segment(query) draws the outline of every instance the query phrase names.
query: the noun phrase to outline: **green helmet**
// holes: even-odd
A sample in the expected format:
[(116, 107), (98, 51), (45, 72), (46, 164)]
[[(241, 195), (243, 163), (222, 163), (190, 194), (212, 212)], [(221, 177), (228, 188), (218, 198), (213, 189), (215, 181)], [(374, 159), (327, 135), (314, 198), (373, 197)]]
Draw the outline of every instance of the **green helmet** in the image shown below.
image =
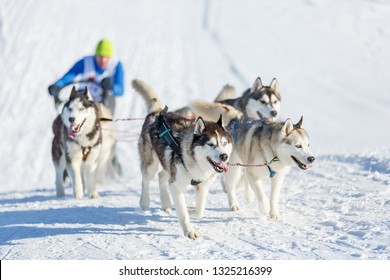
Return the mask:
[(95, 54), (99, 56), (103, 56), (112, 57), (112, 56), (114, 52), (114, 47), (111, 41), (107, 39), (102, 39), (97, 45)]

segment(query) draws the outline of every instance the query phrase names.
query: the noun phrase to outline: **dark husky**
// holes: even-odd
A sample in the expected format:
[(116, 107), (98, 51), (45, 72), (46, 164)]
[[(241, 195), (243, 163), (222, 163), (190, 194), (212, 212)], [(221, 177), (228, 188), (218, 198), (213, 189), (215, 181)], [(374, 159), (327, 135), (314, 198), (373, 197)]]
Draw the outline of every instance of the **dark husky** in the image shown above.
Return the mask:
[(196, 207), (194, 216), (198, 218), (203, 217), (209, 187), (217, 174), (228, 171), (227, 161), (232, 150), (232, 139), (222, 126), (222, 117), (216, 122), (205, 121), (200, 117), (195, 121), (187, 119), (173, 113), (168, 113), (164, 110), (158, 97), (150, 87), (140, 80), (134, 80), (132, 84), (134, 88), (143, 98), (148, 108), (148, 114), (142, 128), (142, 132), (139, 139), (138, 148), (141, 162), (142, 182), (142, 192), (140, 200), (140, 205), (143, 210), (148, 209), (150, 204), (149, 191), (149, 184), (157, 171), (160, 162), (163, 168), (159, 175), (160, 193), (162, 208), (169, 213), (172, 207), (168, 192), (168, 184), (176, 207), (176, 211), (185, 236), (194, 239), (201, 235), (194, 231), (191, 225), (185, 199), (185, 193), (189, 185), (196, 185)]

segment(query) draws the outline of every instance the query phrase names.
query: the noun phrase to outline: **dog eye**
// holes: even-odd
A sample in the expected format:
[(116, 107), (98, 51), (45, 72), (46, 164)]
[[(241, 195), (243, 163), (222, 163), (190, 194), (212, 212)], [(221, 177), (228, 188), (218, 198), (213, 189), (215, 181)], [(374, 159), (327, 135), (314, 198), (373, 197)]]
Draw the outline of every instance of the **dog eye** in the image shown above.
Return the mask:
[(302, 149), (302, 145), (299, 144), (294, 146), (297, 147), (295, 148)]
[(267, 103), (263, 100), (259, 101), (263, 104), (265, 104)]
[(221, 144), (224, 148), (227, 144), (227, 141), (222, 141)]
[(216, 146), (214, 144), (210, 142), (209, 144), (208, 142), (208, 146), (212, 147)]

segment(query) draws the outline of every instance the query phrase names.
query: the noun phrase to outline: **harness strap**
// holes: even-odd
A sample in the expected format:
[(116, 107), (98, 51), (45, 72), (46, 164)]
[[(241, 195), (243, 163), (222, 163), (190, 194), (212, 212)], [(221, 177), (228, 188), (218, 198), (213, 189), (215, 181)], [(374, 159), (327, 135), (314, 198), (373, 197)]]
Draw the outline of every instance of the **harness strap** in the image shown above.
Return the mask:
[(81, 147), (82, 149), (83, 159), (82, 157), (83, 161), (86, 161), (91, 150), (91, 147)]
[[(89, 158), (88, 157), (89, 154), (92, 149), (93, 148), (97, 146), (101, 143), (101, 138), (99, 137), (97, 141), (96, 141), (94, 145), (85, 147), (83, 146), (77, 141), (73, 139), (70, 139), (73, 141), (81, 147), (82, 151), (82, 156), (83, 154), (82, 160), (85, 161)], [(99, 140), (100, 138), (100, 142)]]
[(115, 121), (111, 118), (104, 118), (102, 117), (98, 120), (103, 121)]
[(269, 177), (271, 178), (275, 176), (277, 172), (272, 169), (270, 165), (275, 162), (280, 160), (276, 157), (273, 158), (273, 159), (268, 162), (257, 164), (251, 164), (233, 163), (228, 163), (229, 166), (233, 166), (250, 167), (262, 167), (267, 166), (268, 169), (270, 174)]
[(167, 105), (160, 113), (157, 119), (157, 130), (159, 137), (164, 139), (172, 150), (178, 155), (180, 159), (185, 167), (184, 162), (182, 158), (182, 154), (180, 146), (178, 142), (173, 135), (172, 130), (168, 125), (164, 119), (164, 115), (165, 115), (168, 109)]
[(162, 137), (167, 133), (172, 131), (173, 130), (169, 128), (167, 129), (160, 134), (159, 137), (161, 138)]

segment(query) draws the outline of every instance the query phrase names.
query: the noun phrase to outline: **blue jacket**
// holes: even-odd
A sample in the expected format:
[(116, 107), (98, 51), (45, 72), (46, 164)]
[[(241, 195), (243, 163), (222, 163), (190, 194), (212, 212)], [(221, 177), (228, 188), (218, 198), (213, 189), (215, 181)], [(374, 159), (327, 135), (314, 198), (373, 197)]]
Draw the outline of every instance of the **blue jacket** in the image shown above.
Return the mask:
[[(87, 57), (83, 57), (83, 58), (76, 62), (64, 75), (64, 76), (55, 82), (55, 85), (59, 87), (63, 87), (75, 81), (76, 77), (84, 73), (84, 59)], [(115, 96), (122, 96), (124, 92), (124, 73), (122, 63), (118, 60), (113, 78), (113, 84), (112, 94)], [(99, 75), (103, 73), (105, 69), (101, 69), (96, 62), (95, 59), (93, 59), (95, 71)]]

